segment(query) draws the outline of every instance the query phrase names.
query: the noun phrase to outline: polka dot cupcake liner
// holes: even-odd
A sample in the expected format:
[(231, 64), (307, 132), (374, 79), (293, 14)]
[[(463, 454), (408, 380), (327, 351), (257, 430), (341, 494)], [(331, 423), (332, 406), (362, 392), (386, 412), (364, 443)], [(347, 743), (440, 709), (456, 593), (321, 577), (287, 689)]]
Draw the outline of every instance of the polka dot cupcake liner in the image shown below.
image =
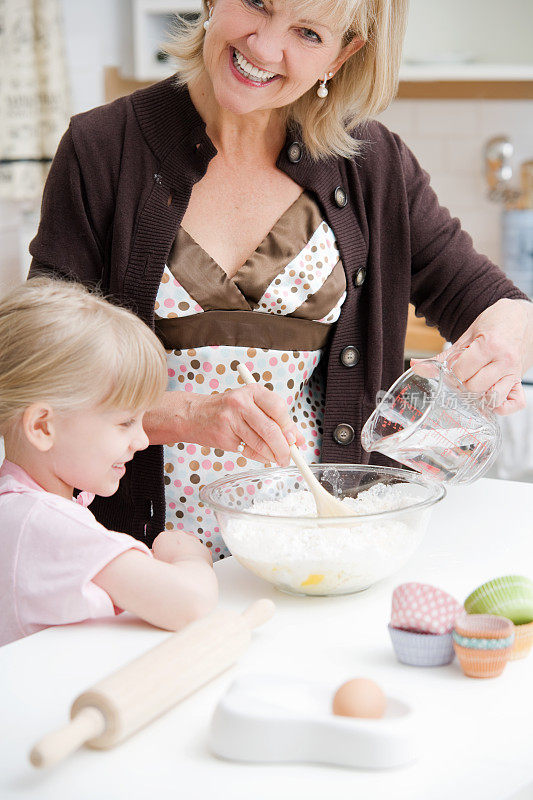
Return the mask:
[(389, 624), (388, 629), (394, 650), (399, 661), (407, 665), (425, 667), (442, 666), (450, 663), (454, 657), (454, 647), (451, 633), (438, 634), (420, 633), (397, 628)]
[(448, 633), (453, 629), (454, 621), (463, 610), (458, 601), (443, 590), (428, 584), (411, 582), (402, 584), (395, 589), (392, 596), (391, 622), (392, 626), (421, 633), (442, 634)]

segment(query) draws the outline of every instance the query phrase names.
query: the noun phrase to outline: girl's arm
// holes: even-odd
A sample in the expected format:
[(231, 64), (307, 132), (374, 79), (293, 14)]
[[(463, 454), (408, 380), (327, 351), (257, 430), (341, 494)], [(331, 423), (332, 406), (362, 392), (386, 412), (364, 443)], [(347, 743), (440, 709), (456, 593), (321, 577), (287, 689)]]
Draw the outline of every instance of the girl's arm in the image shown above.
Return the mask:
[(194, 620), (206, 615), (215, 607), (218, 597), (218, 586), (209, 551), (195, 536), (184, 532), (164, 531), (155, 540), (153, 546), (154, 559), (139, 551), (131, 549), (116, 557), (99, 572), (92, 580), (110, 596), (116, 606), (132, 613), (158, 627), (170, 630), (178, 630)]

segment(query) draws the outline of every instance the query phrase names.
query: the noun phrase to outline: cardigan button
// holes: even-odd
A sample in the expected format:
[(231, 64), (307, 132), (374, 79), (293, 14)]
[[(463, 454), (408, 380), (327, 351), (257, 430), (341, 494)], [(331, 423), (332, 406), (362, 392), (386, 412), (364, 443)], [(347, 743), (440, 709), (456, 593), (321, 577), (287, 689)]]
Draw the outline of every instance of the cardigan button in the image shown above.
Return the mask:
[(289, 145), (287, 152), (288, 158), (291, 163), (297, 163), (301, 160), (302, 156), (302, 145), (298, 142), (294, 142)]
[(359, 362), (360, 358), (360, 353), (358, 349), (353, 345), (349, 345), (342, 350), (340, 354), (340, 360), (342, 364), (346, 367), (353, 367)]
[(333, 437), (336, 443), (343, 445), (349, 445), (353, 441), (355, 436), (355, 432), (352, 426), (346, 423), (342, 423), (337, 425), (333, 432)]
[(354, 276), (354, 284), (356, 287), (360, 287), (364, 282), (366, 277), (366, 268), (362, 267), (356, 271), (356, 272)]
[(334, 199), (335, 203), (339, 208), (343, 208), (347, 205), (348, 199), (346, 192), (342, 186), (337, 186), (334, 191)]

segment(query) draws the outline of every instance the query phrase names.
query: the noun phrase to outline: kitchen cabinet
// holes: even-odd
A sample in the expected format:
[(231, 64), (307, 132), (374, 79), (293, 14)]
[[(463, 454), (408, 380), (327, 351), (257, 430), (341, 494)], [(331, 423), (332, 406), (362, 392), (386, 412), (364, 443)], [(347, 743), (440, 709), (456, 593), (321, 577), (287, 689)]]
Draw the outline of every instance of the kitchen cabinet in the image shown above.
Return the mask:
[(421, 98), (425, 97), (460, 98), (533, 98), (533, 48), (531, 44), (531, 32), (533, 28), (533, 3), (529, 0), (508, 0), (504, 6), (497, 0), (447, 0), (446, 4), (439, 0), (411, 0), (410, 11), (400, 78), (399, 97)]
[(454, 0), (411, 0), (408, 25), (404, 47), (402, 75), (405, 79), (438, 79), (447, 78), (460, 80), (477, 79), (533, 79), (533, 49), (531, 43), (531, 32), (533, 28), (533, 3), (529, 0), (507, 0), (504, 7), (499, 0)]
[(191, 19), (201, 12), (201, 0), (173, 0), (173, 2), (164, 2), (160, 0), (125, 0), (123, 7), (123, 57), (120, 71), (123, 77), (145, 82), (154, 82), (168, 77), (174, 70), (161, 49), (161, 45), (168, 37), (170, 30), (178, 24), (180, 18)]

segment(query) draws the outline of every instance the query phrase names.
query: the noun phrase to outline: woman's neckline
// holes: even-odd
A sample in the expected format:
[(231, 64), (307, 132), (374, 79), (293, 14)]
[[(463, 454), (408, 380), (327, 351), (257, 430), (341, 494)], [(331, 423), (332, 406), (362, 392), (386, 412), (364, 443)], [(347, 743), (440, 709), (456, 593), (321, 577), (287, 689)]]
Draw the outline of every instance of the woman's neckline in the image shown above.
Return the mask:
[(252, 260), (259, 250), (264, 249), (269, 239), (275, 234), (276, 230), (280, 225), (288, 214), (293, 212), (294, 208), (301, 203), (303, 199), (308, 193), (303, 187), (302, 190), (296, 199), (285, 209), (274, 223), (263, 239), (232, 276), (230, 277), (226, 271), (216, 260), (202, 245), (198, 243), (192, 234), (181, 224), (181, 229), (187, 236), (210, 260), (216, 268), (222, 272), (226, 280), (236, 284), (244, 271), (246, 271), (249, 266), (250, 261)]

